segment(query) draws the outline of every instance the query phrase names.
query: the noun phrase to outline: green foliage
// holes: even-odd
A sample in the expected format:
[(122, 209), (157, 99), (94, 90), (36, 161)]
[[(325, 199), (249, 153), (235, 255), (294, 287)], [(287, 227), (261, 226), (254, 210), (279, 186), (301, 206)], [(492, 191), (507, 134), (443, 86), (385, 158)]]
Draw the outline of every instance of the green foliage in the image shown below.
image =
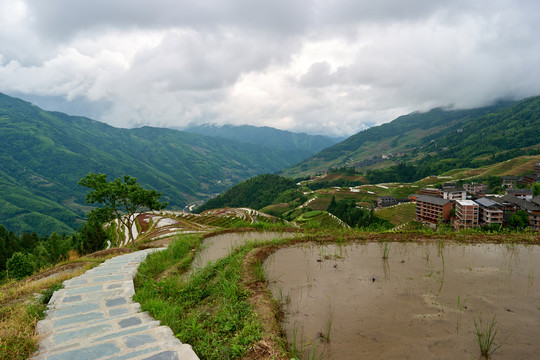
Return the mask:
[(16, 279), (21, 279), (28, 276), (32, 275), (35, 269), (35, 263), (31, 259), (30, 255), (23, 253), (19, 252), (15, 252), (12, 256), (7, 262), (7, 271), (9, 276)]
[(522, 210), (520, 209), (509, 218), (509, 224), (517, 229), (522, 229), (528, 226), (529, 222), (529, 215), (526, 210)]
[(247, 207), (258, 210), (273, 203), (278, 196), (288, 189), (297, 189), (294, 180), (271, 174), (266, 174), (251, 178), (233, 187), (215, 198), (210, 200), (197, 209), (197, 213), (205, 210), (226, 207)]
[(100, 209), (94, 210), (96, 217), (108, 220), (117, 219), (128, 229), (129, 238), (134, 245), (134, 237), (132, 231), (133, 221), (135, 221), (134, 214), (145, 210), (160, 210), (166, 207), (168, 203), (162, 203), (158, 201), (162, 194), (154, 190), (148, 190), (141, 187), (133, 177), (125, 175), (122, 179), (118, 178), (107, 183), (106, 174), (99, 174), (89, 173), (79, 181), (79, 184), (92, 190), (86, 196), (86, 201), (91, 204), (98, 203), (103, 204)]
[(55, 232), (72, 234), (79, 227), (85, 216), (92, 208), (84, 204), (84, 191), (76, 182), (89, 172), (106, 173), (114, 179), (128, 173), (137, 178), (142, 187), (158, 189), (163, 193), (163, 200), (168, 201), (173, 208), (182, 208), (187, 205), (186, 194), (191, 199), (203, 199), (225, 190), (239, 181), (262, 173), (276, 171), (297, 161), (284, 152), (260, 146), (172, 130), (146, 127), (135, 129), (119, 129), (87, 118), (70, 116), (56, 112), (46, 112), (26, 102), (0, 94), (0, 218), (0, 222), (18, 234), (34, 231), (41, 236)]
[(540, 182), (537, 182), (533, 184), (533, 187), (532, 185), (534, 195), (536, 196), (540, 195)]
[(206, 124), (199, 126), (186, 129), (184, 131), (205, 135), (224, 138), (243, 143), (248, 143), (263, 146), (269, 149), (273, 149), (282, 151), (284, 156), (292, 160), (291, 163), (295, 163), (302, 160), (316, 152), (335, 144), (339, 140), (323, 136), (317, 135), (315, 136), (302, 133), (294, 133), (267, 127), (256, 127), (247, 125), (239, 126), (228, 125), (220, 126)]
[(481, 355), (487, 359), (498, 349), (503, 345), (501, 344), (495, 345), (494, 341), (498, 331), (495, 316), (486, 324), (483, 322), (481, 314), (478, 315), (478, 320), (474, 319), (474, 324), (477, 342), (480, 348)]
[(392, 226), (390, 222), (375, 215), (374, 211), (357, 207), (355, 200), (345, 199), (340, 200), (336, 203), (334, 197), (328, 208), (328, 212), (331, 213), (352, 227), (370, 227), (374, 226), (376, 227), (391, 228)]
[(314, 191), (319, 189), (333, 187), (352, 187), (359, 186), (366, 183), (358, 180), (336, 179), (337, 180), (311, 182), (306, 184), (306, 187), (310, 190)]
[[(436, 109), (423, 113), (414, 113), (400, 117), (389, 123), (373, 127), (354, 135), (342, 142), (326, 149), (292, 168), (283, 171), (288, 175), (295, 175), (330, 166), (342, 166), (349, 163), (353, 158), (356, 167), (368, 167), (384, 161), (392, 165), (387, 169), (372, 170), (366, 177), (373, 183), (416, 180), (432, 174), (439, 174), (452, 169), (477, 167), (504, 161), (522, 155), (538, 155), (540, 150), (532, 147), (540, 144), (540, 134), (537, 130), (540, 126), (540, 96), (516, 102), (501, 102), (489, 107), (466, 110), (454, 110)], [(398, 159), (407, 166), (393, 164), (392, 160), (381, 160), (381, 154), (402, 152), (403, 156)]]
[(287, 189), (278, 195), (276, 199), (273, 202), (273, 204), (287, 203), (291, 203), (291, 207), (295, 207), (300, 205), (306, 201), (307, 201), (307, 197), (300, 191), (296, 189)]
[(178, 276), (169, 276), (157, 281), (153, 280), (162, 272), (176, 269), (176, 273), (181, 273), (186, 270), (193, 254), (191, 249), (198, 246), (198, 239), (192, 237), (188, 241), (184, 238), (175, 242), (166, 250), (150, 255), (146, 262), (142, 264), (135, 279), (136, 292), (134, 300), (140, 303), (144, 311), (148, 311), (157, 319), (168, 325), (182, 342), (191, 344), (199, 357), (206, 359), (232, 359), (241, 358), (255, 342), (259, 340), (262, 332), (261, 326), (248, 301), (248, 293), (242, 285), (242, 261), (249, 248), (237, 250), (230, 256), (210, 264), (205, 268), (181, 281)]

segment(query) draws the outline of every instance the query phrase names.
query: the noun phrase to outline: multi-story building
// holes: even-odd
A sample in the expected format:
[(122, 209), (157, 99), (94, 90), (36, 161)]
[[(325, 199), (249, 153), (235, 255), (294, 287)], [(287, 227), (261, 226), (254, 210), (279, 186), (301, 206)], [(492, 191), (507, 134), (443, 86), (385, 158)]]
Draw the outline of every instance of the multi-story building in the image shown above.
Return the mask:
[(505, 187), (506, 188), (511, 189), (515, 188), (519, 179), (517, 176), (502, 176), (501, 179), (501, 186)]
[(377, 206), (381, 208), (384, 207), (395, 205), (398, 203), (394, 196), (379, 196), (377, 200)]
[(502, 226), (504, 213), (500, 205), (496, 202), (488, 198), (480, 198), (474, 201), (479, 204), (479, 219), (480, 225), (484, 225), (501, 224)]
[(468, 192), (474, 194), (481, 193), (485, 193), (487, 189), (487, 185), (482, 183), (477, 183), (471, 182), (473, 183), (469, 183), (463, 184), (463, 188)]
[(505, 195), (512, 195), (519, 198), (524, 200), (531, 201), (533, 197), (533, 190), (531, 189), (506, 189), (505, 191)]
[(456, 200), (454, 203), (455, 207), (455, 211), (456, 217), (453, 222), (454, 228), (459, 229), (466, 229), (480, 226), (479, 225), (479, 205), (475, 202), (471, 200)]
[(452, 200), (450, 201), (461, 200), (466, 200), (466, 195), (467, 193), (465, 189), (461, 188), (450, 188), (446, 189), (443, 189), (441, 192), (443, 199)]
[(442, 222), (448, 222), (450, 218), (452, 207), (453, 209), (453, 203), (449, 200), (434, 196), (426, 195), (419, 195), (416, 199), (416, 220), (423, 222), (427, 222), (435, 224)]

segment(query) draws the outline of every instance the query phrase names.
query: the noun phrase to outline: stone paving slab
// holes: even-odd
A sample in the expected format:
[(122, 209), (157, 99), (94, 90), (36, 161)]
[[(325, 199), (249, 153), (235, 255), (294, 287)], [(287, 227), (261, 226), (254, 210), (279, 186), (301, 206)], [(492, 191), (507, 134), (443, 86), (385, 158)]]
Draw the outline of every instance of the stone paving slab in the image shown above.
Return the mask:
[(145, 312), (140, 312), (140, 305), (131, 301), (134, 294), (133, 278), (139, 265), (149, 253), (156, 249), (149, 249), (115, 257), (77, 277), (64, 282), (64, 288), (55, 292), (50, 300), (46, 318), (37, 324), (36, 329), (40, 339), (39, 351), (31, 358), (35, 360), (49, 359), (54, 360), (125, 360), (129, 359), (142, 360), (199, 360), (190, 345), (181, 343), (167, 326), (160, 326), (160, 322), (155, 320)]

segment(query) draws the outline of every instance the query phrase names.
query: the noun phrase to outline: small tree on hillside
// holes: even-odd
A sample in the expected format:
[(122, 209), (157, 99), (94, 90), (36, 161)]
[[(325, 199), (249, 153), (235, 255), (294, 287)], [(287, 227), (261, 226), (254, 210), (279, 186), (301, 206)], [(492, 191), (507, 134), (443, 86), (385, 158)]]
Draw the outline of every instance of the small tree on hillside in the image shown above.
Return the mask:
[(99, 218), (108, 221), (117, 218), (128, 230), (129, 239), (134, 245), (134, 238), (132, 229), (135, 219), (135, 214), (144, 210), (160, 210), (166, 207), (168, 203), (162, 203), (158, 201), (162, 194), (152, 190), (148, 190), (141, 187), (137, 182), (136, 178), (126, 175), (124, 177), (108, 182), (105, 174), (99, 174), (89, 173), (79, 181), (79, 185), (92, 189), (86, 196), (86, 201), (91, 204), (98, 203), (103, 204), (103, 208), (93, 210), (99, 214)]

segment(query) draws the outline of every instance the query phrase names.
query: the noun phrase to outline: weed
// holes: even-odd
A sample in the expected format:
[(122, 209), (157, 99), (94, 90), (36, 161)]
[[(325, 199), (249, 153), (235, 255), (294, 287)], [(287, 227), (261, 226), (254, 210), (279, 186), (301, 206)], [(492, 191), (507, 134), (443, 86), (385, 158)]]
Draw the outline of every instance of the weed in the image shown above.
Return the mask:
[(487, 359), (498, 349), (503, 345), (501, 344), (495, 345), (494, 341), (498, 331), (497, 327), (497, 323), (494, 315), (492, 319), (486, 324), (484, 324), (482, 318), (481, 314), (478, 315), (478, 320), (474, 319), (474, 325), (478, 344), (480, 348), (481, 354), (483, 356)]
[(386, 241), (384, 242), (383, 253), (382, 258), (386, 260), (387, 259), (388, 259), (390, 249), (389, 248), (388, 242)]

